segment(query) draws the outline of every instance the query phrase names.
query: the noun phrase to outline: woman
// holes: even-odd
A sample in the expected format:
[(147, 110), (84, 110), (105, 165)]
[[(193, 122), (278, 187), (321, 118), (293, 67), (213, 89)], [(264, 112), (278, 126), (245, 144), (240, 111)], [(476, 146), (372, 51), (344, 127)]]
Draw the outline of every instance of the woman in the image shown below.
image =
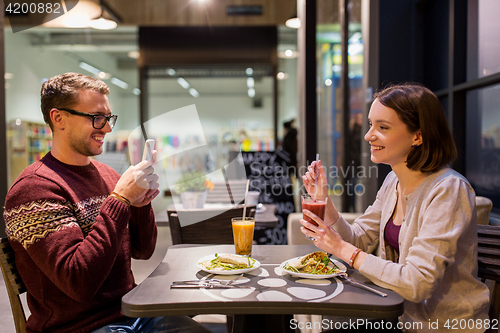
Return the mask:
[[(324, 222), (306, 209), (305, 213), (318, 223), (318, 227), (301, 219), (301, 231), (308, 236), (315, 238), (314, 242), (317, 247), (342, 259), (378, 285), (395, 291), (405, 299), (404, 313), (400, 319), (400, 328), (416, 328), (407, 331), (433, 332), (452, 331), (453, 323), (474, 320), (474, 329), (467, 332), (484, 332), (488, 317), (489, 289), (477, 279), (477, 243), (475, 193), (466, 179), (448, 166), (456, 157), (456, 148), (445, 118), (444, 112), (438, 99), (430, 90), (418, 85), (405, 84), (392, 86), (376, 94), (369, 113), (370, 128), (364, 138), (371, 144), (371, 160), (376, 163), (383, 163), (392, 166), (392, 171), (386, 178), (373, 204), (350, 226), (342, 217), (329, 199)], [(327, 196), (327, 182), (325, 172), (320, 162), (313, 162), (302, 179), (308, 192), (323, 196)], [(375, 247), (379, 243), (381, 258), (364, 252)]]

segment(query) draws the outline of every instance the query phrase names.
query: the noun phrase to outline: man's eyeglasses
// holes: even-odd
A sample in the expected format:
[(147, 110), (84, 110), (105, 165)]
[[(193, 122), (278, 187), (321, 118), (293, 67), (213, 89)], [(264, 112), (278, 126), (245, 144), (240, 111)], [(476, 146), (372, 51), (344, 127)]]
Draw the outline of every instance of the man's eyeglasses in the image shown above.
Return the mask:
[(104, 116), (106, 115), (91, 114), (78, 111), (70, 109), (60, 108), (56, 108), (59, 110), (65, 111), (70, 113), (70, 114), (82, 116), (92, 117), (93, 119), (93, 127), (96, 129), (101, 129), (105, 126), (106, 122), (108, 122), (112, 130), (116, 122), (118, 116), (116, 115)]

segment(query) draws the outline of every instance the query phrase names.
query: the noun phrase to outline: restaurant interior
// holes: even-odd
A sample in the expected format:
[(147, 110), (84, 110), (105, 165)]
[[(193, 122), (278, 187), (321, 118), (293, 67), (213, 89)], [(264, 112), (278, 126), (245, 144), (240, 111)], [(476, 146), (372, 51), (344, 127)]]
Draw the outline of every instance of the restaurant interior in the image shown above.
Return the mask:
[[(160, 172), (160, 194), (153, 202), (159, 233), (157, 247), (152, 259), (132, 262), (137, 284), (147, 278), (161, 262), (172, 243), (168, 209), (180, 202), (173, 185), (188, 171), (200, 172), (216, 185), (227, 182), (227, 174), (219, 171), (236, 161), (243, 170), (233, 180), (253, 179), (249, 190), (266, 191), (281, 177), (281, 187), (291, 189), (286, 194), (260, 193), (259, 202), (275, 209), (277, 225), (261, 231), (259, 244), (280, 245), (297, 240), (302, 175), (307, 165), (319, 157), (332, 173), (328, 179), (331, 198), (340, 211), (354, 219), (372, 203), (379, 187), (390, 169), (371, 162), (369, 147), (362, 137), (368, 129), (367, 117), (374, 93), (391, 82), (419, 82), (430, 88), (443, 104), (459, 153), (459, 158), (452, 166), (469, 180), (479, 198), (484, 224), (500, 225), (500, 78), (499, 2), (495, 0), (396, 1), (390, 0), (101, 0), (64, 0), (73, 9), (61, 17), (48, 17), (26, 12), (16, 13), (8, 8), (13, 1), (4, 1), (0, 49), (0, 67), (4, 88), (0, 90), (0, 126), (4, 126), (6, 135), (0, 138), (0, 201), (4, 202), (7, 191), (24, 168), (43, 157), (51, 149), (51, 133), (40, 112), (40, 86), (49, 77), (66, 72), (77, 72), (102, 79), (110, 88), (109, 101), (114, 114), (118, 115), (116, 126), (106, 137), (104, 154), (94, 157), (121, 173), (130, 165), (140, 161), (144, 139), (155, 139), (159, 156), (155, 166)], [(286, 171), (291, 157), (284, 149), (285, 123), (293, 120), (292, 127), (297, 130), (296, 172), (276, 173), (263, 180), (250, 172), (252, 160), (267, 163), (269, 158), (276, 159)], [(6, 290), (0, 286), (0, 325), (2, 332), (16, 332)], [(226, 315), (203, 315), (196, 318), (215, 332), (226, 332)], [(105, 13), (110, 25), (96, 28), (88, 20)], [(0, 224), (0, 236), (6, 237), (4, 220)], [(87, 21), (79, 21), (82, 14), (88, 15)]]

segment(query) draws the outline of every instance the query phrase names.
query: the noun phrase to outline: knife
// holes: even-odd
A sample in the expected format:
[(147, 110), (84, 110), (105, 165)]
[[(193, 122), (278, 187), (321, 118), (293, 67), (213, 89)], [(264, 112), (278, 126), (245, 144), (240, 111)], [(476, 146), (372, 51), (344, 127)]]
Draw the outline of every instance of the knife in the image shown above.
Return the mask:
[(217, 289), (221, 289), (240, 288), (251, 288), (249, 287), (235, 285), (231, 285), (211, 284), (173, 284), (169, 287), (172, 289), (179, 288), (198, 288)]
[(337, 275), (342, 278), (343, 278), (348, 281), (352, 284), (369, 291), (377, 294), (381, 296), (382, 297), (387, 297), (387, 294), (370, 287), (355, 281), (348, 277), (346, 273), (345, 273)]

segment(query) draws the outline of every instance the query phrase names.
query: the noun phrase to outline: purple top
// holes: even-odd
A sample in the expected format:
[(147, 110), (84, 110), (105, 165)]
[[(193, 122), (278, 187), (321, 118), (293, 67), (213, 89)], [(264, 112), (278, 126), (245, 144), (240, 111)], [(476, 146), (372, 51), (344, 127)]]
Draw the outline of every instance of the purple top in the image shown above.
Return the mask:
[(399, 234), (401, 226), (399, 225), (395, 225), (393, 222), (392, 216), (388, 222), (385, 228), (384, 232), (384, 236), (387, 243), (396, 250), (396, 251), (399, 255)]

